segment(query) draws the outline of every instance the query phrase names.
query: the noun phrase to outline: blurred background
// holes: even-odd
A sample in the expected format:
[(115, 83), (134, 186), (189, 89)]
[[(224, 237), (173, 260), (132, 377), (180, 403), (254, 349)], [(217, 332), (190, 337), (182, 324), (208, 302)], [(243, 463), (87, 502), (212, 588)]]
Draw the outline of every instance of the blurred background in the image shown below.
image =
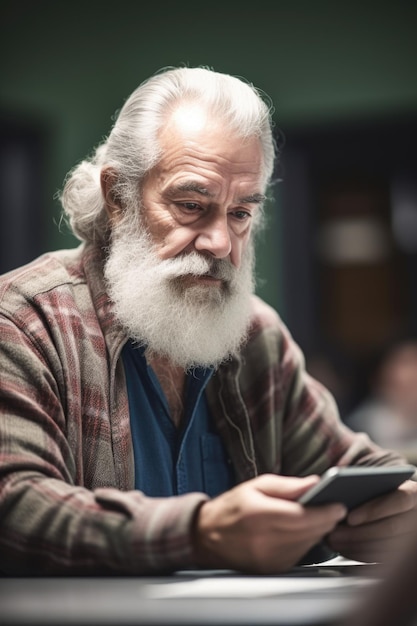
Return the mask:
[[(133, 89), (148, 76), (166, 65), (206, 65), (250, 80), (273, 100), (277, 141), (281, 151), (273, 201), (268, 208), (268, 226), (258, 243), (258, 293), (278, 311), (305, 352), (308, 368), (333, 391), (346, 422), (362, 403), (375, 396), (377, 370), (389, 351), (404, 342), (413, 346), (417, 328), (417, 3), (401, 0), (394, 2), (302, 0), (257, 1), (252, 7), (233, 0), (155, 4), (122, 0), (117, 2), (40, 0), (24, 1), (3, 0), (0, 11), (0, 272), (7, 271), (51, 249), (78, 245), (62, 222), (57, 195), (68, 171), (108, 134), (116, 112)], [(417, 389), (416, 363), (407, 370), (402, 363), (400, 391), (389, 396), (404, 397), (405, 389)], [(417, 431), (417, 397), (413, 413), (413, 430)]]

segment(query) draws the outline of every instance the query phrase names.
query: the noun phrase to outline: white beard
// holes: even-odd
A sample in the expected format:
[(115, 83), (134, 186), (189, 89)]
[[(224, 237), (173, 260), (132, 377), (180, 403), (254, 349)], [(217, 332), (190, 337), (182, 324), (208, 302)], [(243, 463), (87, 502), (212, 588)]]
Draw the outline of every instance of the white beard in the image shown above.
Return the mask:
[[(253, 252), (251, 243), (243, 255), (241, 267), (237, 269), (229, 261), (211, 258), (195, 252), (164, 260), (158, 258), (146, 232), (142, 229), (129, 226), (125, 223), (114, 227), (109, 254), (105, 264), (105, 275), (109, 295), (113, 302), (116, 316), (134, 341), (147, 348), (147, 353), (166, 357), (174, 364), (187, 370), (193, 367), (215, 367), (236, 353), (246, 338), (250, 317), (251, 295), (254, 289)], [(222, 279), (221, 285), (216, 284), (187, 285), (187, 277), (208, 274)]]

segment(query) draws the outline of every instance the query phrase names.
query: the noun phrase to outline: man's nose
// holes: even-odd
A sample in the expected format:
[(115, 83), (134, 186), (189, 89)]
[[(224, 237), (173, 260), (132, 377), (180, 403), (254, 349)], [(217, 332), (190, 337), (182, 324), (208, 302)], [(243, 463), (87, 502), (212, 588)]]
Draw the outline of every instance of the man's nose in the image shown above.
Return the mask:
[(226, 217), (222, 216), (215, 219), (210, 220), (200, 231), (194, 242), (195, 249), (200, 252), (206, 252), (217, 258), (226, 258), (230, 253), (232, 249), (232, 245), (228, 221)]

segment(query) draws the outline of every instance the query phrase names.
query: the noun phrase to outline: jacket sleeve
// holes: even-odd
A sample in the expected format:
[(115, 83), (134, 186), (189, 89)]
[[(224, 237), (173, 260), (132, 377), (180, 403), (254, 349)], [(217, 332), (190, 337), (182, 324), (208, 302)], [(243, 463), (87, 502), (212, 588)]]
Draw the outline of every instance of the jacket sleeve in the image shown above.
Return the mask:
[[(188, 566), (192, 561), (190, 527), (197, 508), (206, 498), (205, 494), (195, 493), (164, 499), (148, 498), (139, 491), (129, 490), (123, 491), (109, 480), (100, 480), (100, 476), (91, 478), (82, 466), (88, 455), (100, 455), (100, 442), (105, 434), (97, 426), (83, 432), (66, 398), (68, 381), (75, 374), (76, 364), (66, 364), (66, 374), (55, 349), (52, 335), (43, 342), (49, 346), (47, 350), (37, 342), (34, 327), (41, 323), (39, 317), (28, 318), (26, 328), (18, 327), (15, 321), (5, 316), (0, 316), (0, 571), (8, 575), (71, 574), (102, 574), (106, 573), (135, 574), (169, 571)], [(81, 462), (74, 452), (84, 437), (82, 445), (86, 452)], [(98, 442), (90, 448), (88, 442), (95, 434)]]
[(282, 358), (280, 366), (282, 379), (286, 381), (282, 410), (283, 430), (283, 466), (288, 474), (305, 475), (312, 473), (321, 473), (333, 465), (396, 465), (407, 463), (396, 451), (383, 449), (376, 444), (364, 433), (354, 433), (341, 420), (336, 402), (332, 394), (306, 371), (304, 356), (284, 325), (282, 332)]
[[(321, 474), (332, 465), (394, 465), (407, 463), (396, 451), (384, 450), (371, 441), (366, 434), (353, 432), (341, 421), (336, 403), (331, 393), (306, 371), (304, 355), (276, 311), (257, 298), (254, 302), (254, 320), (251, 338), (246, 348), (239, 381), (244, 407), (240, 413), (248, 415), (253, 439), (253, 451), (258, 473), (273, 472), (286, 475), (303, 476), (314, 473)], [(241, 432), (245, 427), (244, 420), (239, 417)]]

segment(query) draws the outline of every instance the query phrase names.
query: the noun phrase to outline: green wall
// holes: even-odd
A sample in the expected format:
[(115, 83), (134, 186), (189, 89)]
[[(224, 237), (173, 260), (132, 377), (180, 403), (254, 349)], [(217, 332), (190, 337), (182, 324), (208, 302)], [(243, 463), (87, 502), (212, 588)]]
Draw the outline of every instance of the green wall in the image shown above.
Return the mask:
[[(44, 126), (47, 140), (47, 155), (45, 177), (45, 215), (47, 248), (73, 246), (76, 240), (58, 229), (60, 210), (54, 196), (69, 169), (87, 154), (108, 133), (114, 113), (133, 89), (150, 74), (167, 65), (209, 65), (218, 70), (245, 77), (269, 94), (275, 105), (275, 122), (280, 129), (324, 120), (400, 113), (417, 108), (416, 45), (417, 3), (398, 0), (392, 3), (319, 1), (257, 1), (251, 9), (232, 1), (161, 3), (134, 1), (103, 2), (75, 0), (71, 2), (33, 0), (29, 2), (3, 0), (0, 11), (0, 31), (1, 109), (17, 116), (27, 116)], [(274, 306), (281, 308), (280, 211), (286, 209), (277, 202), (270, 209), (270, 226), (259, 247), (259, 272), (265, 280), (258, 292)]]

